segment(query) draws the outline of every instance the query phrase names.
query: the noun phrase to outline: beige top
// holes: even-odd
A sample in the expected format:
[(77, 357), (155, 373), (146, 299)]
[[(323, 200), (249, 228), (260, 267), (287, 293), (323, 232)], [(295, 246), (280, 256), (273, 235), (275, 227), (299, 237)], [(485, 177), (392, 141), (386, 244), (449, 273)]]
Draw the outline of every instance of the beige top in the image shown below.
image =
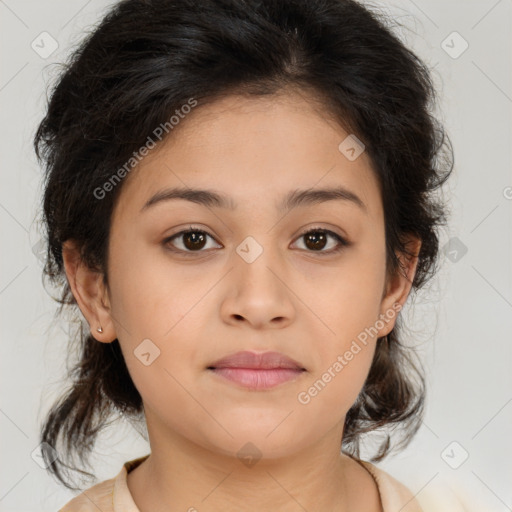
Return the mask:
[[(133, 499), (127, 485), (127, 474), (134, 469), (147, 458), (149, 454), (142, 457), (126, 462), (117, 476), (99, 483), (70, 500), (59, 512), (96, 512), (100, 511), (105, 512), (140, 512)], [(383, 512), (423, 512), (415, 498), (406, 487), (386, 472), (371, 463), (364, 461), (359, 461), (370, 473), (376, 482), (380, 496)]]

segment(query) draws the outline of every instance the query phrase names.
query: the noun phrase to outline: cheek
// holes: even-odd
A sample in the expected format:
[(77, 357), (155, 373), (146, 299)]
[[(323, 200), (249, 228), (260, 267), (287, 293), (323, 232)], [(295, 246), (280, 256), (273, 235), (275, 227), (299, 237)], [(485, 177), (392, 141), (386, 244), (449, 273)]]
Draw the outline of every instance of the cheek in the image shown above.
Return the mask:
[[(339, 332), (335, 341), (328, 343), (328, 338), (324, 338), (321, 362), (298, 392), (296, 399), (301, 412), (306, 418), (317, 418), (316, 423), (325, 425), (330, 428), (343, 421), (346, 414), (356, 400), (364, 385), (375, 353), (376, 339), (368, 335), (361, 336), (359, 328), (354, 326), (339, 325)], [(351, 333), (358, 333), (352, 337)]]
[(298, 396), (298, 402), (312, 414), (325, 414), (332, 410), (333, 421), (346, 413), (356, 399), (364, 384), (373, 359), (379, 325), (379, 315), (385, 268), (382, 260), (369, 250), (362, 253), (355, 253), (345, 260), (336, 275), (316, 276), (316, 283), (325, 285), (308, 289), (308, 302), (318, 314), (318, 320), (310, 321), (310, 327), (314, 326), (311, 338), (317, 340), (311, 348), (316, 354), (316, 361), (311, 378), (306, 386), (302, 388), (302, 398)]
[(374, 256), (370, 249), (349, 252), (336, 268), (310, 268), (308, 280), (302, 282), (296, 294), (307, 299), (303, 301), (310, 309), (307, 313), (309, 325), (316, 330), (315, 339), (320, 342), (314, 348), (327, 355), (332, 356), (333, 352), (339, 353), (348, 349), (351, 341), (360, 335), (364, 337), (364, 332), (370, 338), (379, 315), (385, 276), (385, 264), (383, 258)]
[(113, 253), (119, 255), (114, 261), (111, 272), (112, 314), (121, 326), (121, 335), (130, 337), (135, 344), (145, 338), (154, 339), (155, 343), (162, 343), (173, 335), (181, 326), (182, 320), (201, 305), (201, 299), (211, 285), (211, 279), (193, 270), (191, 266), (186, 269), (170, 264), (163, 251), (132, 248), (124, 245), (116, 253), (114, 244)]
[[(110, 274), (112, 314), (117, 334), (126, 364), (133, 381), (142, 396), (146, 400), (165, 403), (171, 399), (170, 394), (179, 392), (179, 382), (185, 385), (192, 367), (199, 364), (201, 344), (194, 342), (196, 336), (200, 338), (201, 316), (204, 312), (205, 303), (200, 300), (211, 285), (210, 280), (203, 276), (191, 280), (190, 275), (175, 270), (169, 265), (164, 265), (165, 258), (153, 258), (148, 262), (144, 255), (134, 250), (129, 253), (125, 252), (116, 258)], [(188, 402), (184, 399), (182, 407), (186, 407)]]

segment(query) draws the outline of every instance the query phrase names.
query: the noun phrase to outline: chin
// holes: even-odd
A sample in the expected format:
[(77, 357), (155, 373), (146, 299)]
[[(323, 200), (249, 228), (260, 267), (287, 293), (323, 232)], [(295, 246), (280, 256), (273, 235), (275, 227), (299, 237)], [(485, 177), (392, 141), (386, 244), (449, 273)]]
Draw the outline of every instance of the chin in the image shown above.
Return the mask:
[(285, 415), (281, 415), (279, 421), (273, 423), (270, 429), (268, 422), (245, 424), (243, 429), (239, 424), (236, 429), (233, 423), (227, 428), (232, 437), (224, 433), (219, 435), (213, 440), (210, 436), (206, 441), (209, 449), (230, 457), (236, 457), (242, 461), (247, 458), (251, 460), (272, 460), (285, 458), (291, 456), (305, 448), (308, 444), (308, 438), (304, 437), (304, 430), (297, 425), (291, 424), (284, 426), (285, 421), (280, 425)]

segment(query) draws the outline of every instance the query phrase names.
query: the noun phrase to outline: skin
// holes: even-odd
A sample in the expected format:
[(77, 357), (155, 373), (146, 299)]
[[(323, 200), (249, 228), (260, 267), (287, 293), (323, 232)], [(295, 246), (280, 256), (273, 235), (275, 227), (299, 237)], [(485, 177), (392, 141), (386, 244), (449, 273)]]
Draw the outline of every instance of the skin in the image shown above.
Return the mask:
[[(396, 314), (307, 405), (296, 398), (324, 374), (365, 328), (374, 326), (380, 315), (406, 303), (418, 260), (402, 257), (407, 275), (386, 275), (384, 216), (378, 184), (366, 152), (352, 162), (337, 148), (349, 133), (324, 113), (311, 96), (291, 90), (286, 95), (258, 98), (229, 96), (192, 111), (157, 149), (152, 150), (126, 179), (112, 218), (108, 260), (109, 284), (79, 261), (76, 245), (70, 240), (64, 246), (65, 271), (76, 299), (98, 342), (109, 343), (118, 338), (129, 372), (143, 399), (152, 455), (128, 475), (128, 487), (141, 512), (196, 510), (201, 511), (298, 510), (381, 511), (375, 480), (359, 463), (339, 452), (345, 416), (362, 388), (371, 364), (377, 339), (392, 331)], [(301, 363), (307, 370), (295, 379), (265, 391), (246, 390), (206, 370), (216, 360), (240, 350), (279, 351)], [(344, 185), (363, 200), (366, 211), (349, 201), (331, 201), (298, 207), (285, 214), (274, 206), (288, 191)], [(210, 189), (228, 195), (238, 205), (234, 211), (201, 205), (181, 199), (159, 203), (141, 213), (141, 208), (154, 193), (172, 186)], [(303, 229), (329, 229), (353, 242), (338, 253), (326, 254), (339, 243), (330, 236), (319, 249), (307, 247)], [(208, 232), (205, 246), (185, 256), (187, 236), (164, 243), (165, 239), (190, 226)], [(248, 264), (235, 250), (250, 235), (264, 250), (256, 260)], [(133, 353), (144, 339), (151, 339), (161, 354), (147, 367)], [(261, 458), (249, 468), (236, 455), (248, 441), (257, 447)], [(417, 255), (420, 241), (412, 239)]]

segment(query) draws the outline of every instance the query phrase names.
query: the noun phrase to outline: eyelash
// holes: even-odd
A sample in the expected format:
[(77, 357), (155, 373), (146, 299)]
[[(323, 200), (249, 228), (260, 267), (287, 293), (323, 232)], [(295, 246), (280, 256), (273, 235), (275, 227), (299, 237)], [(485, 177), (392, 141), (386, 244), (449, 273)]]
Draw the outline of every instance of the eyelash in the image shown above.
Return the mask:
[[(306, 250), (306, 252), (317, 253), (321, 255), (329, 255), (336, 254), (352, 244), (352, 243), (336, 233), (327, 229), (318, 227), (314, 227), (302, 232), (297, 238), (297, 240), (310, 233), (316, 233), (320, 232), (331, 236), (337, 240), (339, 244), (337, 248), (326, 251), (321, 250), (319, 251)], [(193, 233), (203, 233), (215, 240), (215, 238), (205, 230), (190, 226), (189, 229), (181, 231), (163, 240), (163, 244), (169, 251), (182, 254), (187, 256), (193, 256), (195, 253), (206, 252), (203, 250), (194, 251), (171, 248), (169, 245), (172, 240), (186, 234)]]

